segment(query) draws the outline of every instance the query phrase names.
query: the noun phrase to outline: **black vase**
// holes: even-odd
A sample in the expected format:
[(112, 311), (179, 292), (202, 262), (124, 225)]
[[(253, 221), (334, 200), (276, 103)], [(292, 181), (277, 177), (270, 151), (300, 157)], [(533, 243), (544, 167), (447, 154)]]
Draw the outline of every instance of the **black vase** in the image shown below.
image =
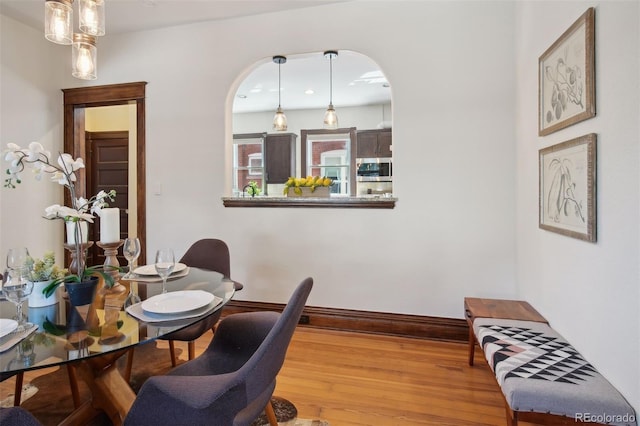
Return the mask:
[(81, 306), (91, 304), (94, 299), (99, 281), (99, 277), (92, 276), (87, 279), (79, 283), (65, 283), (65, 288), (69, 297), (69, 301), (72, 306)]

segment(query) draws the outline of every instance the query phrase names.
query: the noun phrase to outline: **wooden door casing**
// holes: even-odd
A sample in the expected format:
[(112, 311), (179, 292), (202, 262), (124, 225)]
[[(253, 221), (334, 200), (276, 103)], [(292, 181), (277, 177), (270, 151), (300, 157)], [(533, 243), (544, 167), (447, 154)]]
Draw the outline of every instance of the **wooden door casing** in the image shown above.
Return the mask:
[[(74, 158), (79, 157), (86, 158), (84, 134), (85, 130), (85, 108), (104, 106), (136, 104), (136, 118), (135, 122), (136, 136), (136, 188), (130, 188), (136, 191), (137, 209), (137, 236), (140, 240), (142, 248), (137, 264), (146, 264), (146, 156), (145, 152), (146, 140), (146, 108), (145, 97), (146, 82), (129, 83), (62, 89), (64, 96), (64, 151), (71, 154)], [(86, 190), (84, 170), (79, 170), (76, 188), (79, 196), (86, 196)], [(65, 193), (65, 204), (68, 205), (69, 201), (68, 194)], [(68, 264), (68, 252), (65, 252), (67, 259)]]

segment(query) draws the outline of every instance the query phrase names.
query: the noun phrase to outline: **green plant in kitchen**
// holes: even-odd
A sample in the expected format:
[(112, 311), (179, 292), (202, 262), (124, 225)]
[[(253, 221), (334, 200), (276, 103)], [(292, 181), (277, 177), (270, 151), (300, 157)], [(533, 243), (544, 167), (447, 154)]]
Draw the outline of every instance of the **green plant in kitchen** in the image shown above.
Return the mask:
[(301, 187), (309, 187), (311, 192), (315, 191), (316, 187), (329, 187), (333, 182), (333, 180), (327, 177), (319, 176), (308, 176), (304, 178), (289, 177), (285, 183), (283, 193), (287, 194), (290, 187), (293, 187), (294, 192), (301, 195), (302, 191)]
[(258, 182), (252, 181), (247, 185), (247, 194), (253, 197), (258, 196), (261, 192), (261, 190), (257, 183)]

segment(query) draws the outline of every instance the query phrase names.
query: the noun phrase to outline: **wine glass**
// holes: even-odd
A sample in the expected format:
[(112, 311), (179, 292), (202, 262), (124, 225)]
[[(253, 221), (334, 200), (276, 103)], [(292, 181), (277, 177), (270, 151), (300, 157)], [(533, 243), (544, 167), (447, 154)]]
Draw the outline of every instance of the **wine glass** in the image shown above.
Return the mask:
[(128, 263), (128, 271), (123, 278), (126, 279), (131, 279), (133, 275), (133, 265), (135, 261), (139, 256), (141, 251), (141, 247), (140, 242), (138, 238), (126, 238), (124, 242), (123, 249), (123, 256), (127, 259)]
[[(134, 279), (133, 268), (135, 260), (139, 257), (141, 250), (140, 242), (138, 238), (126, 238), (123, 247), (123, 253), (128, 262), (128, 272), (122, 278), (130, 280)], [(137, 295), (137, 283), (129, 280), (129, 293), (124, 302), (124, 307), (125, 309), (130, 306), (141, 302), (141, 298)]]
[(9, 248), (6, 261), (7, 263), (7, 267), (9, 271), (25, 267), (24, 266), (30, 256), (28, 251), (26, 247), (19, 247), (17, 248)]
[(28, 280), (28, 269), (24, 267), (9, 270), (9, 278), (3, 285), (3, 293), (7, 299), (13, 303), (16, 307), (18, 325), (17, 330), (19, 333), (32, 325), (29, 323), (25, 323), (22, 311), (22, 306), (24, 301), (27, 300), (33, 289), (33, 282)]
[(166, 287), (166, 282), (168, 277), (174, 269), (175, 265), (175, 257), (172, 249), (168, 248), (164, 248), (158, 250), (156, 254), (155, 265), (155, 269), (158, 274), (162, 279), (162, 292), (163, 294), (167, 292)]

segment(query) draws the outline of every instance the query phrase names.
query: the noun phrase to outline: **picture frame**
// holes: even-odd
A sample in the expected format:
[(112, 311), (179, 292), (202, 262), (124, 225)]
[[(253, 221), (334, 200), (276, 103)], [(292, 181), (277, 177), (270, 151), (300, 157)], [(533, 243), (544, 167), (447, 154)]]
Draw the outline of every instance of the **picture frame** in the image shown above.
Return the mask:
[(586, 135), (539, 150), (539, 228), (575, 238), (591, 242), (596, 242), (596, 145), (597, 137), (595, 133)]
[(591, 118), (596, 115), (595, 99), (595, 8), (590, 8), (561, 35), (539, 58), (539, 136), (544, 136), (584, 120)]

